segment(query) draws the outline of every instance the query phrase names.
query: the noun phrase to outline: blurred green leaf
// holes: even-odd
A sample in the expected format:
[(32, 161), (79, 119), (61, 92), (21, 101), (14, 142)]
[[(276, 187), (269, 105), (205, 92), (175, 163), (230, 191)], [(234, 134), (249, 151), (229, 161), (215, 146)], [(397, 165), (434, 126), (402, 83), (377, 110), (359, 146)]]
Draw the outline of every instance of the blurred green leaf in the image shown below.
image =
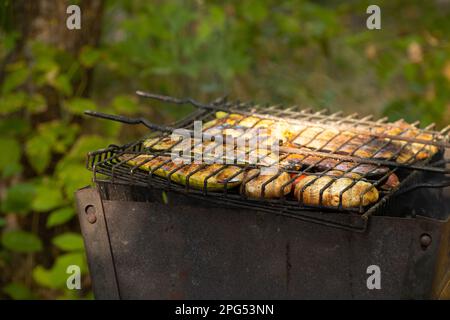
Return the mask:
[(24, 214), (28, 213), (31, 208), (31, 203), (35, 195), (35, 188), (33, 184), (29, 183), (19, 183), (14, 185), (7, 189), (5, 198), (1, 205), (1, 210), (6, 213), (19, 213)]
[(2, 89), (2, 93), (5, 94), (11, 91), (21, 85), (26, 81), (30, 74), (29, 69), (25, 66), (21, 66), (21, 67), (8, 74), (3, 83)]
[(82, 49), (82, 50), (79, 57), (81, 64), (88, 68), (92, 67), (100, 60), (101, 56), (101, 51), (97, 49), (87, 46)]
[(46, 224), (47, 228), (49, 228), (63, 224), (67, 222), (72, 219), (73, 216), (75, 216), (75, 212), (73, 208), (71, 207), (66, 207), (64, 208), (58, 209), (54, 211), (48, 216)]
[(80, 234), (75, 233), (71, 232), (68, 232), (57, 236), (52, 239), (52, 243), (57, 247), (62, 250), (67, 251), (71, 251), (82, 250), (84, 249), (83, 240), (83, 239)]
[(56, 78), (52, 81), (50, 81), (50, 84), (55, 88), (64, 94), (64, 95), (69, 96), (72, 94), (72, 86), (70, 80), (67, 75), (61, 74), (60, 74), (56, 76)]
[(51, 57), (45, 56), (36, 56), (36, 61), (33, 68), (34, 73), (33, 75), (34, 81), (37, 85), (41, 86), (49, 84), (54, 84), (55, 80), (58, 75), (60, 71), (60, 67)]
[(4, 218), (0, 217), (0, 227), (2, 227), (6, 225), (6, 220)]
[(55, 141), (50, 136), (38, 135), (34, 135), (26, 144), (25, 152), (28, 158), (29, 164), (34, 168), (38, 174), (43, 173), (48, 166), (50, 162), (51, 158), (51, 149), (52, 145)]
[(64, 121), (55, 120), (50, 122), (44, 123), (39, 126), (39, 130), (40, 134), (46, 137), (52, 141), (52, 150), (58, 153), (62, 153), (66, 152), (68, 147), (71, 146), (74, 141), (79, 130), (78, 124), (69, 124)]
[(6, 248), (15, 252), (30, 253), (34, 252), (41, 251), (43, 247), (40, 239), (34, 234), (29, 232), (23, 231), (8, 231), (3, 233), (2, 238), (2, 245)]
[(99, 122), (99, 132), (100, 132), (105, 136), (110, 137), (117, 138), (120, 132), (121, 132), (122, 124), (117, 122), (111, 121), (105, 121), (100, 124)]
[(9, 113), (15, 112), (21, 109), (24, 105), (26, 100), (26, 96), (24, 92), (14, 92), (16, 93), (11, 93), (5, 94), (0, 96), (0, 115), (5, 115)]
[(43, 73), (45, 77), (48, 73), (54, 74), (58, 73), (60, 68), (59, 67), (57, 63), (52, 59), (54, 58), (44, 55), (36, 55), (36, 60), (33, 67), (33, 71), (37, 73)]
[[(14, 30), (10, 30), (7, 32), (5, 32), (2, 38), (3, 43), (2, 44), (5, 50), (8, 51), (13, 50), (11, 49), (15, 48), (16, 43), (21, 37), (20, 33), (18, 31)], [(5, 14), (9, 14), (6, 11), (5, 9)]]
[(22, 134), (26, 134), (30, 128), (30, 126), (26, 119), (21, 119), (16, 117), (8, 116), (10, 117), (4, 119), (0, 119), (0, 137), (13, 136)]
[(83, 98), (73, 98), (73, 99), (66, 101), (64, 104), (65, 109), (71, 112), (71, 113), (80, 115), (81, 113), (82, 115), (85, 110), (96, 110), (97, 108), (96, 104), (91, 100)]
[(15, 300), (25, 300), (34, 299), (33, 295), (28, 287), (21, 283), (17, 283), (13, 282), (14, 283), (10, 283), (3, 287), (3, 292), (9, 296), (11, 298)]
[(2, 176), (4, 178), (13, 177), (11, 176), (19, 175), (23, 170), (23, 168), (21, 164), (17, 162), (13, 162), (15, 163), (11, 163), (4, 168)]
[(66, 287), (66, 281), (68, 276), (67, 272), (67, 268), (71, 265), (75, 265), (79, 266), (83, 275), (87, 270), (87, 268), (84, 253), (68, 253), (58, 257), (55, 262), (51, 269), (46, 269), (39, 265), (33, 269), (33, 277), (36, 282), (41, 285), (45, 287), (57, 289)]
[(85, 156), (90, 151), (96, 150), (103, 147), (109, 143), (114, 143), (114, 141), (109, 141), (98, 136), (92, 135), (85, 135), (80, 137), (63, 159), (57, 164), (56, 171), (56, 175), (59, 181), (63, 184), (66, 196), (71, 200), (73, 198), (73, 194), (76, 190), (89, 184), (91, 180), (91, 175), (88, 170), (85, 169)]
[(166, 192), (164, 191), (162, 191), (162, 200), (164, 204), (168, 204), (169, 202), (168, 196)]
[(131, 115), (136, 114), (138, 110), (138, 106), (137, 99), (134, 97), (123, 95), (119, 95), (114, 98), (112, 104), (114, 111), (118, 114)]
[(203, 42), (209, 39), (209, 38), (214, 31), (223, 28), (225, 21), (225, 15), (224, 11), (221, 7), (213, 5), (209, 9), (208, 16), (201, 20), (198, 27), (197, 33), (198, 41)]
[(52, 152), (62, 153), (66, 151), (67, 147), (72, 144), (78, 131), (78, 127), (75, 123), (69, 125), (64, 122), (58, 121), (54, 121), (50, 122), (46, 122), (39, 125), (37, 134), (32, 136), (30, 140), (26, 144), (26, 153), (29, 162), (36, 172), (42, 174), (48, 166), (51, 160)]
[(110, 139), (101, 137), (97, 135), (83, 135), (77, 140), (65, 158), (65, 162), (74, 160), (77, 163), (84, 164), (85, 158), (87, 153), (98, 149), (104, 147), (109, 144), (116, 142), (110, 141)]
[(40, 94), (29, 95), (26, 105), (28, 110), (32, 113), (37, 113), (46, 111), (47, 109), (46, 101), (44, 97)]
[(31, 50), (34, 56), (40, 57), (41, 58), (54, 59), (57, 53), (58, 49), (50, 44), (40, 41), (32, 41), (31, 44)]
[(36, 195), (31, 204), (33, 209), (38, 212), (45, 212), (50, 211), (64, 204), (64, 201), (60, 186), (54, 181), (48, 179), (44, 179), (39, 183), (37, 184), (36, 191)]
[(37, 265), (33, 270), (33, 277), (34, 279), (39, 285), (51, 288), (55, 288), (59, 287), (57, 285), (53, 285), (52, 277), (52, 273), (40, 265)]
[(245, 18), (252, 22), (258, 22), (262, 21), (266, 17), (268, 13), (267, 8), (267, 4), (266, 4), (262, 1), (255, 0), (252, 0), (248, 1), (244, 1), (240, 3), (242, 8), (242, 13)]
[(16, 140), (12, 138), (0, 137), (0, 150), (8, 151), (3, 153), (0, 159), (0, 173), (4, 173), (5, 170), (9, 167), (18, 163), (20, 159), (21, 153), (21, 149), (19, 144)]
[(83, 165), (79, 164), (69, 163), (62, 168), (64, 169), (58, 169), (57, 174), (58, 179), (64, 186), (65, 193), (68, 198), (71, 199), (73, 198), (73, 195), (76, 190), (87, 185), (91, 182), (92, 177), (90, 173)]

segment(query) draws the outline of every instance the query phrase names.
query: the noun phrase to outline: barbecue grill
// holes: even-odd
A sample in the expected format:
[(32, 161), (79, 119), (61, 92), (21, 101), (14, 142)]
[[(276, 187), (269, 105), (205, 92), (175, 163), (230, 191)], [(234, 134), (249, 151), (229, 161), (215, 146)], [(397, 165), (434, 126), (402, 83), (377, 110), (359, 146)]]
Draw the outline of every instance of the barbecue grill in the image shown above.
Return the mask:
[[(190, 103), (198, 107), (193, 114), (171, 126), (156, 125), (144, 119), (134, 119), (88, 111), (89, 115), (132, 124), (145, 124), (149, 129), (149, 135), (135, 142), (120, 146), (112, 145), (104, 149), (90, 152), (87, 158), (87, 168), (92, 170), (95, 187), (82, 189), (77, 192), (78, 210), (96, 297), (101, 298), (377, 298), (435, 298), (442, 295), (450, 278), (450, 216), (448, 185), (448, 138), (449, 126), (440, 131), (434, 130), (434, 124), (421, 129), (418, 122), (406, 127), (386, 122), (386, 118), (375, 120), (370, 116), (330, 114), (325, 110), (317, 111), (218, 99), (209, 104), (202, 104), (190, 99), (183, 100), (140, 92), (144, 96), (178, 104)], [(261, 121), (282, 121), (292, 126), (301, 124), (304, 128), (281, 143), (279, 163), (295, 154), (302, 156), (302, 166), (283, 166), (261, 185), (261, 198), (252, 198), (245, 194), (246, 185), (256, 178), (265, 164), (263, 156), (255, 163), (206, 155), (223, 163), (206, 177), (201, 188), (191, 186), (190, 178), (207, 166), (204, 162), (186, 176), (186, 184), (175, 183), (172, 177), (188, 165), (182, 161), (163, 177), (157, 173), (164, 163), (144, 171), (145, 164), (158, 157), (172, 155), (178, 141), (162, 149), (154, 147), (170, 138), (175, 129), (182, 128), (189, 132), (194, 130), (193, 120), (214, 121), (218, 112), (222, 112), (221, 118), (226, 120), (235, 115), (259, 118), (246, 130), (251, 130)], [(305, 203), (303, 193), (319, 179), (339, 168), (344, 176), (358, 168), (366, 169), (340, 191), (337, 204), (327, 206), (323, 200), (326, 190), (339, 178), (333, 177), (321, 188), (318, 203)], [(287, 172), (289, 178), (281, 185), (282, 190), (304, 175), (314, 175), (313, 179), (301, 187), (298, 199), (284, 193), (279, 197), (269, 199), (264, 196), (269, 184)], [(362, 192), (357, 206), (344, 206), (345, 193), (359, 182), (364, 182), (371, 186)], [(378, 265), (382, 273), (382, 289), (368, 290), (366, 268), (371, 265)], [(223, 189), (215, 190), (208, 189), (208, 180), (231, 166), (240, 168), (225, 180)], [(349, 130), (356, 133), (332, 150), (328, 149), (331, 140)], [(255, 168), (257, 173), (243, 180), (239, 188), (227, 188), (234, 178)], [(358, 151), (376, 141), (382, 141), (369, 159), (361, 157)], [(306, 148), (293, 147), (292, 143), (312, 126), (318, 132), (301, 141)], [(400, 146), (388, 159), (375, 156), (394, 142)], [(379, 197), (374, 203), (366, 204), (361, 200), (373, 187), (379, 191)], [(412, 145), (415, 151), (408, 161), (398, 162), (394, 158)], [(336, 135), (320, 144), (315, 143), (326, 129), (333, 130)], [(346, 153), (339, 152), (361, 136), (366, 138), (357, 147)], [(438, 150), (428, 157), (418, 160), (418, 155), (432, 148)], [(198, 144), (194, 143), (188, 153), (188, 158), (195, 158)], [(400, 183), (385, 187), (394, 174)]]

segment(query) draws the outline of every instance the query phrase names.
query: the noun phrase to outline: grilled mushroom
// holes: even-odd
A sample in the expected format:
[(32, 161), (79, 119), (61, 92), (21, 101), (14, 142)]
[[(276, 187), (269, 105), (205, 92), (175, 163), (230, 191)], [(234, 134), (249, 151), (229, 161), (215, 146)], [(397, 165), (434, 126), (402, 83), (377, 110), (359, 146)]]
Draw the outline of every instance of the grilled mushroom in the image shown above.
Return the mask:
[(379, 196), (376, 188), (370, 183), (349, 178), (335, 178), (328, 176), (320, 176), (310, 175), (305, 177), (296, 183), (294, 193), (295, 197), (301, 202), (308, 205), (338, 207), (340, 203), (340, 196), (342, 193), (342, 208), (350, 208), (362, 206), (366, 206), (377, 201)]
[[(245, 174), (241, 190), (244, 194), (251, 198), (279, 198), (283, 196), (288, 194), (291, 190), (291, 184), (286, 185), (283, 189), (283, 187), (290, 179), (289, 174), (285, 172), (281, 172), (266, 174), (261, 173), (259, 169), (251, 169)], [(263, 186), (265, 187), (263, 192)]]

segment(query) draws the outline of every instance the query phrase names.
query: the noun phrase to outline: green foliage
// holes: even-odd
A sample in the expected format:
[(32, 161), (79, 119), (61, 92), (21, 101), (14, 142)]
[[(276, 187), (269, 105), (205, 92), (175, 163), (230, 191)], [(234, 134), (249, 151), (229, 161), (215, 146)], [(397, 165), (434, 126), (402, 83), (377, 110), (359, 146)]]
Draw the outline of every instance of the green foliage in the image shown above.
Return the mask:
[(25, 300), (34, 299), (34, 297), (29, 288), (25, 285), (21, 283), (10, 283), (3, 287), (3, 292), (13, 299), (16, 300)]
[(19, 169), (20, 149), (21, 149), (18, 141), (13, 138), (4, 138), (0, 137), (0, 150), (8, 150), (8, 152), (4, 152), (0, 158), (0, 174), (5, 177), (10, 175)]
[(39, 125), (37, 129), (37, 133), (35, 134), (27, 141), (25, 150), (26, 156), (27, 154), (29, 164), (33, 167), (38, 174), (42, 174), (49, 164), (53, 153), (63, 153), (67, 151), (68, 147), (72, 145), (78, 132), (78, 126), (75, 124), (68, 124), (62, 121), (53, 121), (51, 122), (47, 122)]
[(31, 207), (31, 203), (33, 200), (36, 192), (34, 184), (29, 183), (17, 183), (19, 184), (12, 185), (7, 191), (4, 199), (1, 204), (1, 211), (6, 212), (12, 212), (20, 214), (25, 214), (29, 213)]
[[(23, 64), (14, 66), (14, 70), (10, 71), (9, 75), (4, 82), (2, 88), (2, 94), (6, 94), (10, 92), (14, 89), (21, 85), (26, 81), (30, 74), (29, 69), (25, 68), (26, 67)], [(12, 69), (13, 65), (10, 65), (10, 69)]]
[(36, 266), (33, 271), (33, 277), (36, 282), (41, 285), (48, 288), (55, 289), (61, 289), (66, 286), (67, 274), (67, 268), (71, 265), (76, 265), (80, 267), (82, 274), (84, 274), (87, 272), (87, 268), (86, 261), (84, 253), (80, 252), (72, 252), (74, 253), (69, 253), (58, 256), (52, 268), (47, 269), (40, 265)]
[(52, 241), (53, 244), (60, 249), (66, 251), (83, 250), (84, 248), (83, 241), (82, 237), (78, 234), (70, 232), (69, 232), (62, 234), (55, 237)]
[(69, 100), (64, 104), (64, 105), (66, 109), (70, 112), (74, 114), (81, 114), (86, 110), (96, 110), (96, 106), (94, 102), (88, 99), (82, 98), (74, 98)]
[(59, 207), (65, 203), (64, 200), (60, 184), (56, 181), (45, 178), (39, 182), (36, 187), (36, 194), (31, 204), (32, 209), (33, 209), (37, 212), (47, 212)]
[(48, 216), (46, 224), (47, 228), (55, 227), (56, 226), (61, 225), (69, 221), (75, 216), (75, 212), (73, 207), (67, 207), (59, 209), (58, 209), (50, 213), (50, 215)]
[(22, 92), (19, 92), (15, 93), (11, 93), (5, 94), (0, 97), (0, 115), (5, 115), (9, 113), (15, 112), (21, 109), (21, 108), (24, 104), (26, 100), (26, 95)]
[[(30, 277), (21, 282), (11, 282), (0, 275), (0, 283), (6, 283), (1, 287), (0, 294), (13, 299), (39, 297), (42, 287), (56, 290), (58, 297), (81, 298), (80, 294), (69, 293), (65, 285), (67, 265), (79, 265), (85, 277), (87, 272), (83, 243), (77, 223), (72, 223), (75, 213), (73, 195), (76, 190), (90, 183), (91, 177), (85, 166), (85, 157), (88, 152), (115, 142), (120, 129), (104, 138), (97, 134), (103, 132), (102, 124), (91, 131), (82, 114), (85, 109), (96, 110), (100, 108), (96, 101), (83, 95), (87, 85), (88, 69), (92, 68), (101, 60), (103, 53), (98, 49), (86, 47), (76, 57), (64, 51), (40, 42), (27, 41), (27, 55), (18, 56), (16, 60), (6, 65), (5, 76), (0, 88), (0, 148), (4, 153), (0, 158), (0, 173), (2, 180), (0, 187), (0, 233), (1, 237), (0, 254), (0, 267), (17, 268), (18, 261), (25, 261), (29, 255), (38, 256), (32, 261), (48, 261), (45, 265), (33, 266), (33, 270), (20, 271), (24, 274), (32, 274), (32, 286), (28, 288)], [(112, 100), (112, 104), (102, 103), (104, 112), (119, 110), (130, 115), (139, 110), (137, 100), (123, 94)], [(19, 267), (30, 268), (30, 263), (22, 263)], [(40, 225), (44, 225), (47, 232), (43, 231)], [(0, 56), (4, 49), (0, 44)], [(7, 36), (0, 33), (0, 38)]]
[(132, 97), (128, 95), (119, 95), (114, 98), (112, 102), (112, 107), (115, 112), (119, 114), (130, 115), (135, 114), (138, 112), (139, 108), (136, 97)]
[(6, 248), (15, 252), (28, 253), (36, 252), (42, 250), (43, 246), (41, 240), (34, 234), (29, 232), (23, 231), (7, 231), (2, 234), (2, 245)]
[(79, 57), (80, 64), (84, 66), (90, 68), (96, 65), (101, 58), (102, 57), (102, 53), (100, 50), (87, 46), (82, 49), (82, 50)]

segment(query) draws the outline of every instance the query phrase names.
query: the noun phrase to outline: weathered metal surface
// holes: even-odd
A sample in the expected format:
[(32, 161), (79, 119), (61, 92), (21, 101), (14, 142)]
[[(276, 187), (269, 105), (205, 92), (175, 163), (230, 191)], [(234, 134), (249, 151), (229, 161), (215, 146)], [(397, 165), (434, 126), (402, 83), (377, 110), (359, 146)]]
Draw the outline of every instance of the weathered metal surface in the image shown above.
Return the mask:
[(93, 188), (85, 188), (77, 191), (76, 195), (78, 215), (87, 255), (89, 268), (92, 275), (93, 289), (95, 296), (104, 299), (120, 299), (119, 289), (116, 279), (116, 274), (115, 265), (109, 239), (110, 234), (104, 215), (102, 200), (98, 191)]
[(438, 254), (438, 261), (435, 272), (435, 277), (433, 285), (433, 297), (444, 299), (450, 299), (450, 222), (441, 228), (443, 228), (441, 235), (440, 243), (441, 243)]
[[(104, 215), (108, 224), (92, 232), (89, 228), (104, 220), (97, 216), (97, 222), (93, 224), (86, 222), (82, 226), (97, 298), (111, 298), (111, 293), (103, 289), (99, 283), (105, 281), (104, 288), (112, 286), (111, 265), (114, 261), (120, 297), (126, 299), (228, 299), (270, 299), (331, 298), (338, 299), (351, 298), (364, 299), (393, 298), (414, 299), (438, 297), (445, 288), (445, 279), (449, 266), (449, 222), (422, 217), (406, 218), (372, 216), (366, 233), (359, 233), (322, 226), (286, 217), (249, 210), (218, 207), (196, 201), (183, 195), (168, 193), (168, 205), (162, 202), (161, 191), (100, 184), (99, 189), (103, 199)], [(372, 264), (381, 268), (381, 289), (368, 290), (366, 283), (368, 276), (367, 269)], [(107, 230), (114, 259), (104, 258), (108, 249), (104, 243)], [(424, 234), (432, 239), (424, 248), (423, 241)], [(104, 246), (93, 245), (100, 237)], [(83, 192), (96, 194), (96, 190), (88, 189)], [(86, 196), (79, 193), (78, 198)], [(84, 217), (80, 213), (80, 222)]]

